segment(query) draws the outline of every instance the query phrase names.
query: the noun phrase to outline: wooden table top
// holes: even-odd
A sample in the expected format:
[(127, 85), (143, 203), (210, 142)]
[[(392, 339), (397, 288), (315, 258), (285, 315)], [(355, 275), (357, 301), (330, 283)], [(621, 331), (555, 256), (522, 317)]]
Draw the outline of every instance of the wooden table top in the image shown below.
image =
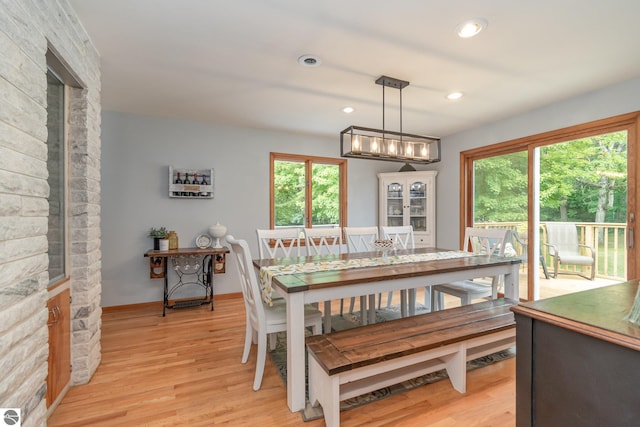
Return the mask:
[[(273, 277), (272, 285), (279, 287), (288, 293), (306, 291), (311, 288), (317, 289), (331, 287), (388, 280), (390, 276), (397, 279), (438, 274), (454, 271), (477, 269), (479, 267), (487, 267), (522, 263), (519, 258), (476, 256), (468, 257), (435, 260), (411, 263), (397, 264), (340, 270), (324, 271), (309, 273), (287, 274)], [(295, 264), (318, 261), (327, 261), (339, 259), (354, 259), (366, 257), (381, 257), (381, 252), (362, 252), (345, 254), (308, 257), (297, 257), (274, 259), (262, 259), (254, 260), (254, 265), (258, 268), (265, 266)], [(448, 250), (433, 248), (417, 248), (410, 250), (395, 250), (396, 255), (443, 252)]]
[(625, 319), (632, 306), (638, 290), (639, 281), (635, 280), (614, 285), (521, 304), (512, 308), (515, 313), (559, 326), (587, 335), (640, 351), (640, 325), (633, 324)]

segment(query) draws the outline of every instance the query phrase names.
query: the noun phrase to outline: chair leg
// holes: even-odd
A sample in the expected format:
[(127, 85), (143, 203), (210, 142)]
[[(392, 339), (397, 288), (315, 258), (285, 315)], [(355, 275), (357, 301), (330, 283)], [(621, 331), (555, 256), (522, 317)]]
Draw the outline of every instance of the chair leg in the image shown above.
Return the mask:
[[(323, 330), (323, 327), (322, 320), (318, 322), (313, 324), (311, 327), (312, 336), (313, 335), (321, 335)], [(328, 332), (331, 332), (330, 327)]]
[(433, 309), (430, 304), (431, 302), (431, 286), (425, 286), (424, 289), (424, 307), (427, 308), (428, 306), (429, 310), (430, 311), (434, 310)]
[(355, 297), (351, 297), (350, 302), (350, 304), (349, 313), (353, 313), (355, 304)]
[(440, 292), (432, 287), (431, 287), (430, 291), (431, 305), (431, 311), (438, 311), (444, 309), (444, 293)]
[(541, 254), (540, 256), (540, 262), (542, 266), (545, 279), (549, 279), (550, 277), (546, 263), (546, 262), (543, 256)]
[(324, 307), (324, 329), (326, 333), (332, 332), (331, 331), (331, 301), (325, 301), (323, 305)]
[(387, 309), (390, 308), (393, 297), (393, 291), (389, 291), (387, 297), (387, 303), (386, 307)]
[(251, 326), (249, 322), (247, 321), (246, 331), (245, 334), (245, 338), (244, 349), (242, 357), (242, 362), (243, 364), (247, 362), (250, 351), (253, 338), (253, 331)]
[(277, 340), (276, 334), (269, 334), (268, 337), (269, 347), (270, 351), (271, 351), (275, 350), (276, 346)]
[[(360, 319), (361, 325), (367, 325), (368, 323), (367, 299), (367, 296), (360, 296)], [(375, 308), (375, 295), (373, 305)], [(352, 301), (355, 301), (355, 298), (352, 298)]]
[(344, 315), (343, 314), (344, 304), (344, 299), (341, 299), (340, 302), (340, 316)]
[(254, 379), (253, 390), (256, 391), (260, 389), (265, 365), (266, 355), (267, 337), (265, 333), (260, 333), (258, 339), (258, 348), (256, 366), (256, 370)]

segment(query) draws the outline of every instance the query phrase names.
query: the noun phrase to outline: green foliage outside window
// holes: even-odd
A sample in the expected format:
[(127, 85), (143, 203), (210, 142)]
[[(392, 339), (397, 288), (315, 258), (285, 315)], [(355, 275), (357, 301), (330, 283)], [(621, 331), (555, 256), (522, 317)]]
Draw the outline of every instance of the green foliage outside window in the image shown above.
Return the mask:
[(301, 162), (275, 161), (274, 166), (274, 187), (275, 227), (294, 226), (305, 227), (306, 197), (306, 181), (310, 178), (312, 196), (311, 205), (313, 225), (326, 225), (333, 224), (338, 225), (340, 221), (339, 167), (334, 165), (314, 163), (312, 167), (312, 176), (308, 178), (305, 175), (305, 164)]
[[(625, 222), (627, 198), (627, 133), (622, 131), (540, 147), (540, 221), (597, 222)], [(474, 161), (474, 222), (506, 222), (527, 220), (527, 167), (527, 152), (523, 151)]]

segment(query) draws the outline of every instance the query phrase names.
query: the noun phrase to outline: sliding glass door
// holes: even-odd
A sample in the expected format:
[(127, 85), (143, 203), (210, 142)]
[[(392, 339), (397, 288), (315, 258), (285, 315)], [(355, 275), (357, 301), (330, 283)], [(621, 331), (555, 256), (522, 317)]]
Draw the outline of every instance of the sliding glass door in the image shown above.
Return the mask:
[[(639, 192), (637, 182), (638, 113), (605, 120), (461, 153), (463, 176), (461, 235), (464, 226), (508, 228), (514, 232), (514, 239), (507, 252), (524, 260), (520, 278), (520, 296), (528, 301), (615, 283), (637, 276), (637, 252), (634, 245), (635, 213)], [(577, 253), (556, 257), (555, 251), (569, 241), (575, 241)], [(548, 229), (559, 228), (564, 233), (560, 244), (551, 241)]]

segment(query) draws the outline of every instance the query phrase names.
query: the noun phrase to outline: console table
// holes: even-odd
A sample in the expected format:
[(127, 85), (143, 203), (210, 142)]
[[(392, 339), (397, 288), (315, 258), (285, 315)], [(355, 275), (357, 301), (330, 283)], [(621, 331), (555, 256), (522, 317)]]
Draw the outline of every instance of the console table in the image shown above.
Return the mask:
[(632, 306), (638, 290), (638, 280), (523, 304), (512, 308), (516, 318), (516, 423), (517, 427), (532, 426), (636, 426), (640, 417), (638, 390), (640, 384), (640, 326), (624, 320)]
[[(210, 304), (212, 312), (214, 308), (213, 285), (213, 274), (225, 273), (225, 255), (230, 252), (227, 247), (221, 248), (182, 248), (164, 251), (160, 250), (149, 250), (143, 255), (149, 258), (150, 266), (150, 278), (164, 278), (163, 313), (164, 318), (167, 308), (175, 308), (206, 304)], [(203, 298), (183, 299), (170, 303), (170, 298), (178, 289), (188, 285), (195, 285), (204, 289), (205, 293)], [(170, 262), (178, 278), (177, 282), (169, 287), (168, 270)]]

